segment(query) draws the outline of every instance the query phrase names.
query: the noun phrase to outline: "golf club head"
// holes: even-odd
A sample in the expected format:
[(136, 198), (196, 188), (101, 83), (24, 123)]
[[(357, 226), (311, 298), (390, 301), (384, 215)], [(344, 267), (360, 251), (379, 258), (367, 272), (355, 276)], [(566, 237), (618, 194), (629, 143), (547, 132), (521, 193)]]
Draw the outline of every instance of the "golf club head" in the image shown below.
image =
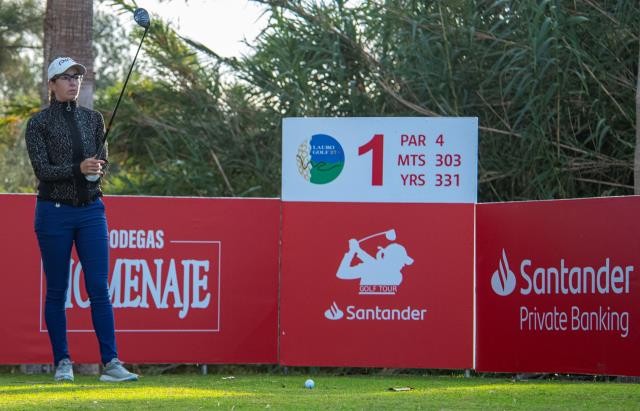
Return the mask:
[(386, 232), (386, 238), (390, 241), (395, 241), (396, 237), (396, 234), (395, 229), (391, 229)]
[(149, 28), (150, 24), (150, 18), (148, 12), (143, 8), (137, 8), (134, 12), (134, 19), (137, 24), (145, 28), (145, 29)]

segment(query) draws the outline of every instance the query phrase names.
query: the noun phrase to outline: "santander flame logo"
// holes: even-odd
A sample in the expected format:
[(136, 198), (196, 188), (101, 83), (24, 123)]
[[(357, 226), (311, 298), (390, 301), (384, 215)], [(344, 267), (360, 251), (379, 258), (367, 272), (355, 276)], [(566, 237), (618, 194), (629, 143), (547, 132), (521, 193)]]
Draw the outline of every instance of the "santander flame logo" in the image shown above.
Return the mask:
[(333, 303), (328, 310), (326, 310), (324, 314), (325, 318), (326, 318), (330, 320), (338, 320), (344, 317), (344, 311), (340, 310), (335, 301)]
[(495, 293), (501, 296), (506, 296), (511, 294), (514, 290), (516, 286), (516, 278), (514, 273), (510, 269), (504, 248), (502, 251), (502, 259), (499, 260), (499, 265), (498, 270), (495, 271), (491, 279), (491, 284)]

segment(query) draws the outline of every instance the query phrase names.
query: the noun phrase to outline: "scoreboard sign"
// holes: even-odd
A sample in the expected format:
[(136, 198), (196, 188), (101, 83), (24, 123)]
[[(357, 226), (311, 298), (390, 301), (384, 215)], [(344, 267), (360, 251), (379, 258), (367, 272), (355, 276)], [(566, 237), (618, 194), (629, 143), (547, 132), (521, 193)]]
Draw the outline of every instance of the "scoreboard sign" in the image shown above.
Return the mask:
[(283, 176), (282, 201), (425, 203), (475, 203), (477, 198), (477, 118), (439, 118), (411, 117), (407, 118), (287, 118), (283, 120)]
[(288, 365), (391, 367), (396, 368), (473, 368), (474, 223), (477, 182), (477, 118), (288, 118), (283, 121), (282, 228), (279, 341), (279, 363)]

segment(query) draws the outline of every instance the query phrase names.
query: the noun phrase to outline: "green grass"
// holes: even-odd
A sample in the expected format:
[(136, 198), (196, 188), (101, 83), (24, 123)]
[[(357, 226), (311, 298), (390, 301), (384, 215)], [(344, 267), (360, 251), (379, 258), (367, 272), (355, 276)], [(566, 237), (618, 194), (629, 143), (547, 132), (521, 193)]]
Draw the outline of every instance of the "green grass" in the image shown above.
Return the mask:
[[(497, 378), (401, 375), (383, 376), (345, 376), (315, 375), (316, 388), (310, 390), (303, 387), (306, 375), (240, 374), (229, 380), (218, 374), (204, 376), (192, 374), (145, 376), (138, 382), (118, 384), (99, 383), (97, 377), (77, 376), (75, 383), (55, 383), (50, 375), (0, 375), (0, 409), (148, 409), (288, 409), (292, 410), (377, 409), (395, 410), (400, 409), (586, 409), (619, 409), (640, 410), (640, 384), (609, 382), (559, 381), (516, 381)], [(411, 391), (397, 392), (389, 391), (389, 387), (413, 387)]]

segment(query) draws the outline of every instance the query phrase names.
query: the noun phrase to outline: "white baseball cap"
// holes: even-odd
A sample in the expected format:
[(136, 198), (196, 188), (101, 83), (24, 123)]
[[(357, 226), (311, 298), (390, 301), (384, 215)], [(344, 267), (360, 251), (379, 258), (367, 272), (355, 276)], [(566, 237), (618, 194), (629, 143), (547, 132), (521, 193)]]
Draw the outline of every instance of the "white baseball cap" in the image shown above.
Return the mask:
[(49, 81), (54, 77), (63, 73), (69, 69), (73, 67), (77, 67), (83, 76), (86, 72), (86, 68), (82, 64), (78, 63), (70, 57), (58, 57), (51, 62), (48, 68), (48, 79)]

